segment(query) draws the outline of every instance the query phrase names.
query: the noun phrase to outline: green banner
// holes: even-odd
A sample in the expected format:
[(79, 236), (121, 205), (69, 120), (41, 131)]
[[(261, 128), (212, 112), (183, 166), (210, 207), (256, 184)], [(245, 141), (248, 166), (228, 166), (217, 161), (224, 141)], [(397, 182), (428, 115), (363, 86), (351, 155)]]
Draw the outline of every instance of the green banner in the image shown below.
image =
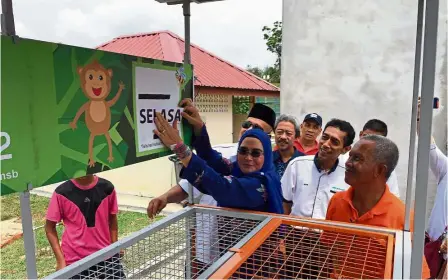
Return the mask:
[[(1, 195), (24, 191), (29, 183), (35, 188), (77, 177), (121, 167), (171, 154), (153, 134), (154, 125), (153, 120), (156, 111), (165, 115), (168, 121), (180, 120), (180, 109), (177, 104), (181, 98), (192, 96), (192, 66), (95, 50), (39, 41), (1, 36)], [(191, 139), (191, 128), (183, 122), (179, 132), (188, 145)]]

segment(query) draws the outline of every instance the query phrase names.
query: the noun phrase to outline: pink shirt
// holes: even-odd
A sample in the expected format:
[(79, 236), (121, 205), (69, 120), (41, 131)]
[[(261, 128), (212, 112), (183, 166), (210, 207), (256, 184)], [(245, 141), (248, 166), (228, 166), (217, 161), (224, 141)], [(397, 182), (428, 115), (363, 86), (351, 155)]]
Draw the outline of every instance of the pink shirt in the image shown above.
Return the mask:
[(67, 265), (77, 261), (111, 244), (109, 225), (110, 214), (118, 214), (118, 207), (116, 195), (113, 184), (106, 180), (95, 176), (94, 182), (87, 186), (82, 186), (78, 184), (73, 180), (67, 181), (57, 187), (50, 201), (46, 218), (51, 221), (56, 222), (63, 221), (65, 228), (62, 237), (62, 242), (61, 246)]

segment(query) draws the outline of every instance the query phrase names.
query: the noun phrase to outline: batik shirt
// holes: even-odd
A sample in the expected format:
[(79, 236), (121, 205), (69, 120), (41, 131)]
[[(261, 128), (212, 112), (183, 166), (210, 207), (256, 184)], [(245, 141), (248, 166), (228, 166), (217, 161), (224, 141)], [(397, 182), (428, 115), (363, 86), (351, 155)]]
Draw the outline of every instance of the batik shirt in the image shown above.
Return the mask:
[(297, 157), (301, 156), (305, 156), (305, 154), (301, 152), (299, 152), (295, 147), (294, 149), (294, 153), (290, 159), (286, 162), (283, 162), (279, 151), (277, 150), (273, 152), (273, 156), (274, 166), (279, 177), (281, 179), (290, 161)]

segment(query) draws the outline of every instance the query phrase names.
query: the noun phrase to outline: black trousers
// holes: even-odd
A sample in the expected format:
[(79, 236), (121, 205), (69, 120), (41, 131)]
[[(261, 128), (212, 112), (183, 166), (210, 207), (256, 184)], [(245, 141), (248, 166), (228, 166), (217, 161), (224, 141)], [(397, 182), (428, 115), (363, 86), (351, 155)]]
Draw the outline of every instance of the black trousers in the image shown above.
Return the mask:
[(123, 267), (121, 263), (119, 253), (107, 260), (100, 262), (97, 264), (92, 266), (69, 279), (124, 279), (126, 278)]

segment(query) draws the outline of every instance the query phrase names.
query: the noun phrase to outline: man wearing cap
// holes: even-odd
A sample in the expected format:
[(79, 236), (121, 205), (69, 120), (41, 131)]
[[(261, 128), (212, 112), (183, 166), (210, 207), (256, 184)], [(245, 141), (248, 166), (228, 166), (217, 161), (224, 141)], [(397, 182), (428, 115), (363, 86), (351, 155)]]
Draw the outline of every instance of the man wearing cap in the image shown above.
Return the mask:
[[(211, 262), (217, 257), (216, 254), (219, 250), (211, 248), (211, 244), (215, 244), (213, 233), (214, 223), (211, 219), (205, 219), (198, 221), (197, 230), (197, 244), (203, 244), (196, 249), (196, 259), (194, 266), (199, 269), (203, 268), (207, 264)], [(259, 103), (255, 103), (251, 109), (247, 118), (242, 124), (239, 137), (248, 129), (260, 129), (269, 134), (273, 131), (276, 118), (275, 112), (269, 107)], [(180, 203), (188, 197), (189, 184), (187, 180), (181, 179), (179, 183), (162, 195), (150, 201), (147, 208), (147, 215), (151, 218), (164, 209), (168, 203)], [(185, 99), (181, 101), (180, 106), (184, 108), (183, 117), (186, 118), (193, 127), (194, 134), (199, 136), (203, 123), (198, 110), (190, 99)], [(213, 146), (213, 149), (221, 153), (223, 157), (228, 159), (232, 162), (236, 162), (238, 142), (233, 144)], [(195, 200), (199, 199), (199, 204), (205, 205), (216, 206), (217, 204), (213, 197), (202, 193), (193, 186), (193, 196)]]
[(294, 141), (294, 145), (298, 151), (307, 155), (313, 155), (317, 154), (318, 150), (318, 145), (317, 138), (322, 131), (322, 118), (316, 113), (311, 113), (306, 115), (300, 127), (300, 134), (298, 138)]

